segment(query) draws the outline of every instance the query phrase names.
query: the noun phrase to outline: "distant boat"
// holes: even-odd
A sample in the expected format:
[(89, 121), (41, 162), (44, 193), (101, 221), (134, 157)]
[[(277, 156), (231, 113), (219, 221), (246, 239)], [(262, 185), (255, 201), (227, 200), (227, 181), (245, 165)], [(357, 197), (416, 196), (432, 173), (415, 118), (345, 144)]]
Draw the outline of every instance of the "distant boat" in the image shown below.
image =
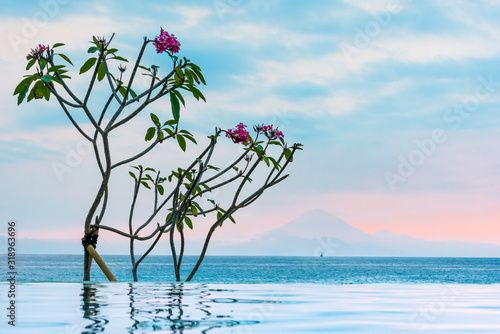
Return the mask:
[(321, 252), (320, 257), (323, 257), (323, 253), (322, 254)]

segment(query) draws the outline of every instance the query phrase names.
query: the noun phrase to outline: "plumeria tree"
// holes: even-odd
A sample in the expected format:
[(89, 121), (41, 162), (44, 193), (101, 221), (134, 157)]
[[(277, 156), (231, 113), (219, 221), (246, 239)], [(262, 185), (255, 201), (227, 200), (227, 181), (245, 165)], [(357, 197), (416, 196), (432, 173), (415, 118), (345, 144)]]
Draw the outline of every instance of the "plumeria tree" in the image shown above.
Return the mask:
[[(168, 177), (161, 177), (160, 172), (152, 168), (144, 168), (140, 166), (134, 166), (130, 174), (134, 180), (134, 189), (129, 218), (129, 233), (113, 229), (115, 232), (130, 238), (130, 251), (133, 277), (137, 282), (137, 270), (139, 265), (157, 244), (163, 235), (167, 233), (172, 256), (176, 280), (181, 281), (180, 271), (185, 250), (185, 227), (192, 230), (195, 225), (196, 218), (211, 218), (212, 222), (200, 254), (186, 281), (190, 281), (198, 270), (204, 258), (213, 234), (227, 219), (236, 224), (232, 215), (238, 210), (251, 204), (269, 188), (286, 179), (289, 175), (283, 173), (291, 161), (296, 150), (301, 148), (300, 143), (288, 148), (283, 138), (283, 133), (272, 125), (258, 125), (254, 127), (255, 139), (250, 135), (244, 124), (240, 123), (233, 129), (226, 130), (217, 129), (204, 150), (193, 161), (189, 166), (172, 171)], [(223, 168), (210, 165), (220, 136), (224, 133), (235, 143), (244, 145), (243, 153), (235, 157), (233, 161)], [(154, 190), (154, 201), (151, 215), (135, 229), (134, 226), (134, 212), (140, 187)], [(162, 209), (166, 220), (162, 225), (158, 224), (154, 232), (140, 239), (136, 238), (140, 231), (150, 224)], [(266, 177), (249, 191), (244, 191), (249, 185), (259, 165), (267, 169)], [(222, 205), (210, 197), (214, 189), (225, 190), (225, 194), (231, 194), (229, 202)], [(136, 240), (144, 241), (153, 239), (145, 253), (137, 259), (135, 255), (134, 246)], [(166, 194), (164, 184), (168, 182), (172, 184), (172, 191)], [(176, 249), (175, 240), (176, 235), (180, 243), (180, 249)], [(207, 170), (212, 170), (215, 175), (207, 175)], [(278, 149), (270, 153), (272, 146)], [(204, 210), (207, 204), (212, 207)]]
[[(104, 37), (93, 37), (88, 52), (90, 56), (79, 69), (80, 76), (91, 71), (89, 83), (83, 94), (79, 95), (70, 88), (68, 65), (74, 66), (69, 57), (57, 51), (65, 44), (39, 45), (28, 54), (26, 70), (34, 72), (25, 76), (15, 89), (14, 94), (18, 96), (18, 102), (54, 98), (77, 131), (92, 144), (97, 167), (100, 173), (101, 181), (84, 221), (84, 236), (82, 240), (84, 248), (84, 280), (90, 280), (90, 266), (93, 258), (101, 265), (102, 261), (95, 251), (99, 230), (106, 230), (129, 238), (133, 277), (136, 281), (138, 266), (164, 236), (168, 236), (173, 258), (176, 279), (180, 281), (180, 270), (184, 253), (184, 236), (185, 226), (193, 230), (195, 217), (215, 215), (197, 263), (186, 280), (191, 280), (202, 262), (214, 231), (228, 219), (234, 222), (232, 215), (238, 210), (251, 204), (267, 189), (288, 177), (283, 172), (292, 160), (296, 150), (301, 148), (301, 144), (286, 145), (283, 133), (272, 125), (259, 125), (254, 127), (256, 135), (252, 137), (241, 122), (235, 129), (224, 130), (216, 128), (215, 133), (208, 137), (208, 145), (187, 167), (174, 169), (168, 177), (161, 176), (159, 171), (149, 167), (135, 166), (128, 172), (134, 180), (134, 185), (127, 232), (105, 224), (104, 220), (109, 196), (109, 185), (112, 175), (122, 167), (128, 166), (152, 151), (158, 145), (168, 140), (176, 140), (181, 150), (186, 151), (187, 142), (198, 143), (189, 131), (180, 128), (181, 103), (185, 108), (186, 102), (182, 92), (188, 92), (197, 100), (206, 100), (198, 87), (206, 83), (200, 68), (185, 57), (181, 58), (175, 55), (180, 51), (180, 44), (176, 37), (161, 28), (159, 35), (152, 40), (145, 37), (129, 76), (125, 78), (128, 60), (118, 55), (118, 49), (110, 47), (114, 34), (109, 39)], [(109, 136), (140, 115), (144, 115), (145, 108), (164, 97), (170, 99), (171, 113), (164, 115), (149, 114), (153, 126), (145, 130), (146, 147), (131, 156), (121, 160), (115, 160)], [(244, 145), (244, 152), (225, 167), (216, 167), (210, 164), (218, 142), (223, 133), (235, 143)], [(134, 211), (141, 188), (151, 189), (154, 193), (153, 209), (149, 217), (138, 226), (134, 226)], [(162, 53), (171, 59), (172, 68), (162, 73), (159, 65), (144, 65), (143, 57), (149, 44), (153, 45), (157, 53)], [(227, 188), (231, 184), (238, 184), (232, 191), (232, 202), (223, 205), (208, 197), (213, 190)], [(257, 167), (263, 165), (269, 169), (263, 181), (247, 195), (242, 195)], [(95, 108), (89, 101), (98, 84), (107, 85), (109, 92), (101, 107)], [(151, 78), (149, 88), (137, 93), (133, 88), (139, 72)], [(138, 258), (135, 253), (136, 242), (149, 242), (146, 252)], [(74, 113), (83, 113), (86, 118), (85, 124), (91, 124), (91, 131), (86, 130), (74, 117)], [(151, 232), (145, 233), (147, 227), (161, 218), (162, 223), (156, 223)], [(203, 210), (202, 198), (213, 207)], [(180, 242), (180, 250), (175, 247), (176, 237)], [(215, 175), (208, 176), (207, 170), (213, 170)], [(278, 150), (271, 155), (271, 146)]]

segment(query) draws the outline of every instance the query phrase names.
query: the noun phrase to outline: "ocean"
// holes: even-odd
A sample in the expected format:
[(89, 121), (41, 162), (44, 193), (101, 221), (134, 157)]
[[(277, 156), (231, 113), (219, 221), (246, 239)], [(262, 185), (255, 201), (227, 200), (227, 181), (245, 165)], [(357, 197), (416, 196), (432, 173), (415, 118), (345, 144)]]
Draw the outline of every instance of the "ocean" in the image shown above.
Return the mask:
[[(129, 258), (125, 256), (102, 256), (120, 282), (110, 284), (93, 264), (92, 282), (82, 282), (81, 255), (18, 255), (16, 282), (9, 282), (5, 262), (0, 268), (5, 274), (0, 287), (0, 334), (65, 334), (124, 333), (134, 334), (153, 333), (185, 334), (200, 333), (214, 334), (323, 333), (446, 334), (468, 333), (500, 334), (500, 258), (456, 258), (260, 257), (207, 257), (193, 283), (173, 283), (171, 258), (164, 256), (150, 256), (139, 272), (139, 283), (131, 283)], [(190, 268), (196, 257), (186, 257), (185, 264)]]
[[(255, 284), (278, 283), (347, 284), (399, 283), (408, 284), (489, 284), (500, 283), (500, 258), (403, 258), (381, 257), (307, 257), (207, 256), (194, 278), (193, 282), (210, 283), (242, 283)], [(17, 255), (17, 281), (27, 281), (80, 282), (83, 276), (82, 267), (83, 256), (77, 255)], [(149, 256), (139, 265), (138, 276), (139, 282), (175, 282), (171, 256)], [(130, 258), (124, 255), (102, 255), (104, 260), (119, 282), (132, 282)], [(183, 261), (182, 277), (186, 278), (197, 259), (195, 256), (186, 256)], [(106, 282), (106, 278), (94, 262), (92, 268), (92, 280)], [(6, 261), (1, 261), (0, 272), (7, 272)]]

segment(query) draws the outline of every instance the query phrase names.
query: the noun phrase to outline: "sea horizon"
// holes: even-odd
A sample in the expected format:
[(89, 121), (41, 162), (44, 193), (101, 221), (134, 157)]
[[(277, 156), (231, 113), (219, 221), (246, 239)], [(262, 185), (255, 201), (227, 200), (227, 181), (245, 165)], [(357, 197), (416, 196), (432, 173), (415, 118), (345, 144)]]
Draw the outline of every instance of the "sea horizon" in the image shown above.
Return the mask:
[[(327, 256), (323, 257), (303, 256), (222, 256), (212, 255), (207, 256), (194, 277), (193, 282), (212, 283), (302, 283), (340, 284), (394, 283), (411, 284), (433, 283), (454, 284), (489, 284), (500, 283), (500, 258), (442, 257), (345, 257)], [(37, 254), (33, 255), (21, 254), (16, 258), (17, 282), (43, 281), (48, 282), (81, 282), (83, 277), (83, 254), (53, 255)], [(173, 269), (173, 261), (171, 255), (149, 255), (140, 265), (138, 271), (138, 280), (148, 282), (172, 282), (176, 281)], [(129, 255), (103, 255), (103, 259), (118, 281), (123, 282), (132, 282), (131, 264)], [(181, 281), (186, 279), (197, 260), (198, 256), (185, 255), (181, 272)], [(95, 263), (92, 266), (91, 280), (103, 282), (108, 281)], [(7, 271), (4, 264), (0, 264), (0, 270)]]

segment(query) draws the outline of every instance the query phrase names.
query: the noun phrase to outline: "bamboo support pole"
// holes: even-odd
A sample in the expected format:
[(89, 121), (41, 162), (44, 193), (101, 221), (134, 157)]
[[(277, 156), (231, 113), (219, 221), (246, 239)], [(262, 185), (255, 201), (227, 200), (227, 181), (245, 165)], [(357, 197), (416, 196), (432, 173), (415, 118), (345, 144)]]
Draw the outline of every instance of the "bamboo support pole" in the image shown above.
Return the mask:
[(107, 266), (100, 256), (96, 251), (92, 245), (88, 245), (86, 248), (88, 252), (89, 252), (91, 256), (99, 266), (110, 282), (111, 281), (117, 281), (116, 279)]
[[(97, 215), (96, 218), (96, 222), (95, 222), (93, 235), (96, 239), (96, 243), (99, 235), (99, 223)], [(92, 262), (93, 257), (91, 255), (89, 258), (89, 271), (91, 270)], [(95, 249), (95, 248), (93, 249), (97, 252)]]

